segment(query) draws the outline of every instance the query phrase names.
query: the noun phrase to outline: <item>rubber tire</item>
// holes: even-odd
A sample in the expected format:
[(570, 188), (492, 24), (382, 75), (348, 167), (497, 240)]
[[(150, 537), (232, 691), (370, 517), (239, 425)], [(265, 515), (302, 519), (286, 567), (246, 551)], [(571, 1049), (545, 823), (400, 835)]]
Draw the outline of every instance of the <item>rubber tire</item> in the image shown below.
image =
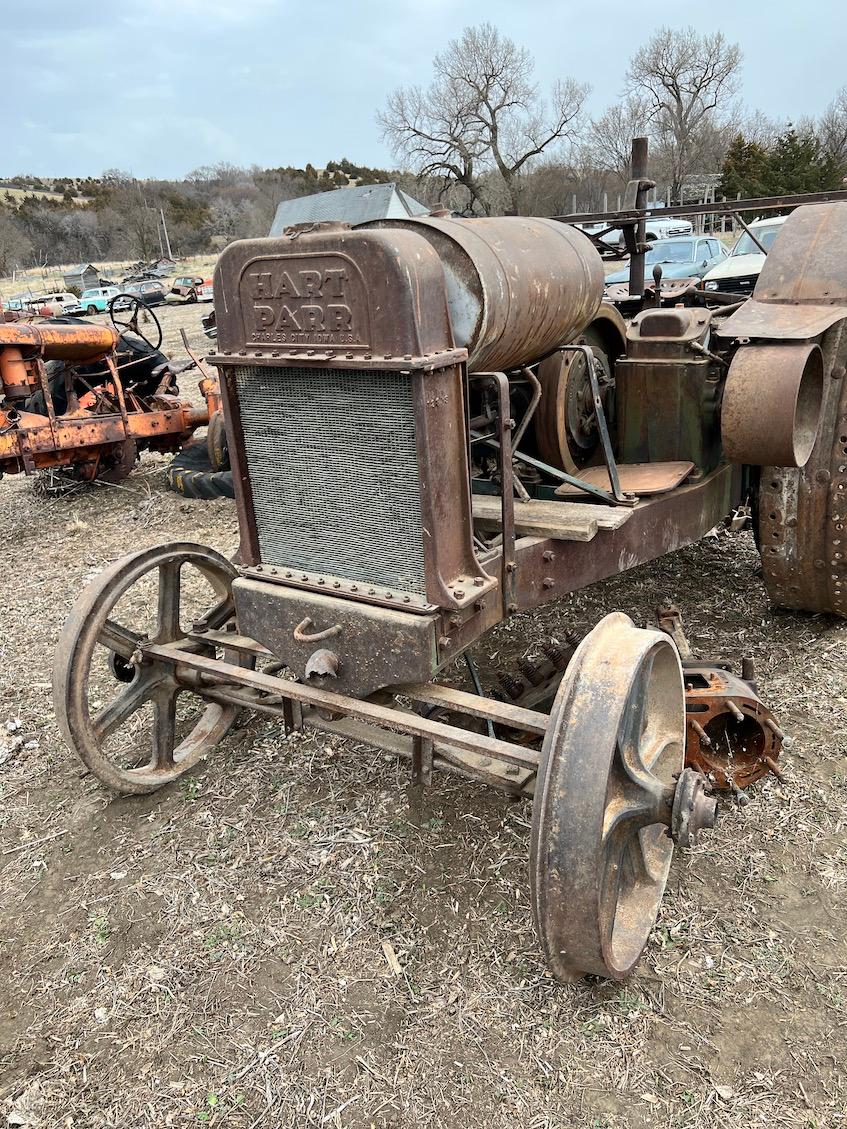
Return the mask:
[(187, 498), (205, 500), (211, 500), (219, 498), (234, 498), (233, 476), (231, 471), (215, 471), (210, 462), (205, 439), (187, 444), (173, 459), (167, 469), (166, 477), (169, 488)]
[(99, 312), (96, 306), (91, 305), (87, 307), (86, 312), (88, 316), (96, 315)]
[(230, 471), (230, 465), (227, 438), (222, 411), (218, 410), (211, 415), (207, 430), (206, 443), (211, 469), (215, 471)]

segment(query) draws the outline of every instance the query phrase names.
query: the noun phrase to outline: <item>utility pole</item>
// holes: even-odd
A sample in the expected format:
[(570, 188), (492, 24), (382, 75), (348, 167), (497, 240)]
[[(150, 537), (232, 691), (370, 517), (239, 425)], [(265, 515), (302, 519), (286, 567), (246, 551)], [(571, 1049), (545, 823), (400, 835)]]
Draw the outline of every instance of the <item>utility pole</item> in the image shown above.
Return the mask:
[(164, 232), (164, 236), (167, 249), (167, 255), (169, 259), (173, 257), (164, 215), (163, 208), (160, 208), (160, 211), (162, 226)]

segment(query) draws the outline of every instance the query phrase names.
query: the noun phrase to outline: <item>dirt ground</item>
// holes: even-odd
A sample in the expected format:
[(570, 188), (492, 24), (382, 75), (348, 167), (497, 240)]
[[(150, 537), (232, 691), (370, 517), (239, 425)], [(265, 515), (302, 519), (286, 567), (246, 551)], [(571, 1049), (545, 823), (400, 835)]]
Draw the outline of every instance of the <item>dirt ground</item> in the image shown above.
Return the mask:
[[(550, 636), (587, 629), (609, 610), (622, 609), (644, 624), (663, 595), (682, 605), (693, 646), (706, 657), (756, 657), (762, 692), (797, 743), (785, 758), (787, 779), (757, 785), (743, 810), (724, 802), (717, 830), (675, 861), (661, 914), (643, 960), (629, 983), (554, 984), (539, 956), (529, 914), (527, 857), (530, 805), (452, 778), (435, 778), (429, 821), (418, 830), (407, 821), (405, 768), (372, 747), (311, 735), (283, 738), (276, 722), (248, 717), (204, 764), (152, 797), (114, 798), (84, 771), (57, 734), (50, 691), (51, 653), (74, 596), (98, 571), (130, 549), (178, 539), (195, 539), (229, 555), (237, 543), (232, 502), (189, 502), (165, 490), (165, 458), (147, 455), (128, 481), (51, 498), (20, 477), (0, 482), (5, 576), (0, 653), (0, 1105), (5, 1124), (30, 1127), (293, 1126), (496, 1129), (829, 1127), (847, 1124), (847, 882), (845, 742), (847, 735), (847, 628), (833, 619), (780, 612), (768, 607), (751, 535), (719, 533), (688, 549), (594, 587), (540, 614), (517, 616), (485, 642), (479, 659), (486, 677)], [(200, 344), (198, 307), (163, 312), (171, 346), (181, 323)]]

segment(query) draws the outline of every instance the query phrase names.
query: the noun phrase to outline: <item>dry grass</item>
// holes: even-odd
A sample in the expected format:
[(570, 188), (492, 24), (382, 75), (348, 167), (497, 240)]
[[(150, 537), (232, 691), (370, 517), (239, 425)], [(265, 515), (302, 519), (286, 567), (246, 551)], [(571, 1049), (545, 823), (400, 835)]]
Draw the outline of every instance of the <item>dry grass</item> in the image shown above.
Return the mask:
[[(61, 499), (40, 496), (25, 479), (5, 479), (0, 490), (8, 582), (0, 638), (0, 1100), (8, 1124), (39, 1127), (250, 1126), (450, 1127), (733, 1129), (836, 1126), (847, 1123), (844, 1053), (847, 1028), (845, 690), (847, 629), (832, 619), (774, 612), (767, 606), (750, 535), (722, 535), (581, 593), (541, 614), (516, 617), (480, 648), (483, 677), (564, 627), (588, 628), (606, 611), (621, 607), (642, 623), (665, 594), (683, 605), (693, 645), (707, 656), (756, 656), (762, 689), (796, 739), (784, 787), (773, 780), (756, 789), (746, 810), (725, 807), (718, 830), (675, 864), (662, 912), (644, 960), (629, 983), (553, 984), (537, 952), (528, 907), (527, 847), (530, 806), (448, 777), (435, 779), (429, 823), (417, 830), (407, 820), (404, 768), (373, 748), (311, 735), (283, 738), (276, 723), (248, 717), (203, 767), (153, 797), (115, 800), (83, 772), (57, 736), (49, 690), (51, 651), (74, 594), (97, 571), (130, 548), (191, 537), (229, 554), (237, 541), (232, 504), (188, 502), (164, 490), (164, 460), (150, 455), (122, 488), (93, 487)], [(199, 309), (164, 311), (171, 332), (182, 318), (196, 330)]]

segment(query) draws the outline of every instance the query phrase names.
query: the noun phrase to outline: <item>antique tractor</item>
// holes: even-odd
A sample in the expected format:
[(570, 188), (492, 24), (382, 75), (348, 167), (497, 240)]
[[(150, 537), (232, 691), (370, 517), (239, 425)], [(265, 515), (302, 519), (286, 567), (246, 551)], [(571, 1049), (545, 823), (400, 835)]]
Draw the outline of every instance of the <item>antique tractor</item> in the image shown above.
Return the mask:
[[(175, 377), (196, 364), (195, 358), (174, 366), (160, 351), (162, 329), (154, 315), (136, 299), (122, 294), (132, 313), (108, 326), (60, 319), (0, 323), (0, 474), (60, 468), (73, 480), (119, 482), (131, 472), (142, 448), (172, 452), (188, 441), (196, 428), (206, 425), (219, 406), (218, 382), (205, 376), (199, 384), (207, 406), (198, 409), (180, 396)], [(149, 339), (139, 325), (139, 314), (152, 319), (155, 328)]]
[[(549, 644), (544, 660), (507, 679), (499, 695), (483, 694), (469, 650), (488, 630), (510, 617), (699, 539), (748, 497), (757, 497), (763, 565), (770, 592), (788, 606), (844, 612), (844, 368), (847, 355), (847, 204), (798, 210), (787, 223), (753, 299), (726, 319), (703, 309), (646, 309), (628, 327), (601, 306), (603, 275), (599, 256), (581, 232), (550, 220), (429, 218), (291, 229), (283, 237), (233, 243), (221, 256), (215, 279), (219, 369), (240, 532), (236, 562), (195, 543), (168, 544), (130, 554), (104, 570), (81, 594), (59, 641), (54, 674), (55, 704), (64, 737), (93, 773), (118, 792), (146, 793), (176, 779), (216, 746), (243, 707), (394, 751), (411, 761), (410, 797), (416, 810), (434, 768), (534, 796), (530, 883), (537, 932), (552, 973), (561, 980), (587, 972), (621, 979), (638, 961), (658, 911), (675, 844), (686, 845), (716, 817), (710, 785), (738, 789), (776, 767), (784, 734), (757, 695), (752, 672), (691, 657), (676, 609), (660, 608), (660, 629), (638, 628), (623, 612), (611, 612), (583, 640)], [(459, 657), (467, 657), (475, 693), (436, 680)]]

